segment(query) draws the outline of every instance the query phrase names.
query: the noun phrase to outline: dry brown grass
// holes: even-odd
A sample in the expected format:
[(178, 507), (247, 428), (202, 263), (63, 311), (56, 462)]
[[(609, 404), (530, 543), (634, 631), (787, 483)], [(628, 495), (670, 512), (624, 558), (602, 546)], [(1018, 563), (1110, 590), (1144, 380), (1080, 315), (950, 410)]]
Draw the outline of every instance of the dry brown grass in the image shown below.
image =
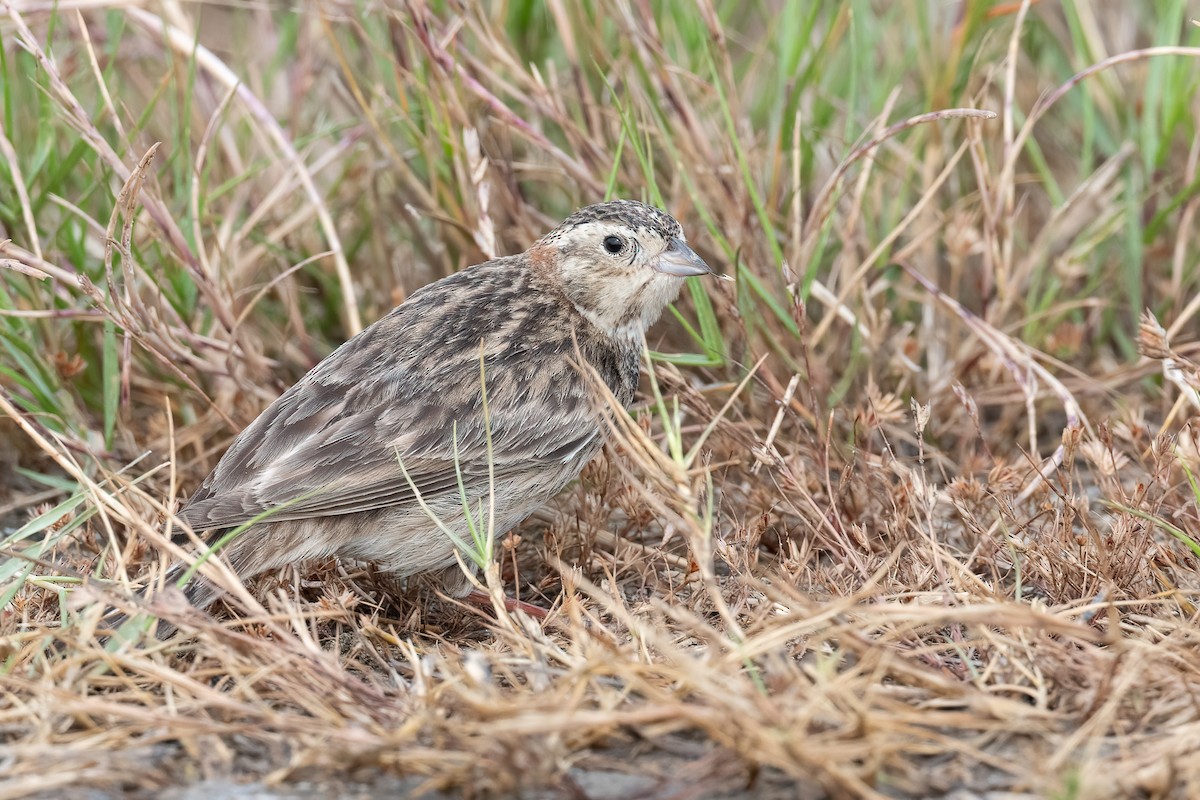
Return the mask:
[[(1196, 47), (1149, 47), (1158, 24), (1132, 8), (1028, 3), (930, 20), (915, 35), (829, 6), (811, 33), (816, 78), (774, 74), (783, 55), (768, 13), (698, 2), (677, 19), (642, 2), (546, 3), (525, 42), (499, 9), (321, 3), (293, 15), (246, 7), (64, 3), (4, 2), (3, 47), (41, 89), (0, 91), (31, 118), (7, 116), (0, 156), (18, 189), (0, 220), (9, 348), (0, 354), (3, 514), (42, 522), (6, 544), (0, 640), (0, 798), (88, 787), (147, 792), (202, 779), (289, 781), (398, 774), (422, 778), (421, 787), (489, 797), (542, 787), (578, 797), (581, 768), (661, 775), (649, 790), (821, 796), (926, 796), (1003, 790), (1055, 797), (1200, 797), (1200, 572), (1196, 356), (1197, 166), (1195, 81), (1154, 65), (1195, 65)], [(696, 336), (665, 322), (652, 347), (693, 357), (655, 362), (640, 409), (616, 420), (616, 442), (555, 505), (503, 542), (488, 584), (554, 609), (544, 629), (498, 606), (494, 618), (389, 582), (362, 565), (325, 563), (271, 577), (230, 600), (233, 613), (202, 617), (165, 592), (148, 608), (183, 628), (170, 642), (107, 643), (96, 635), (105, 602), (130, 610), (173, 556), (163, 522), (245, 423), (335, 343), (427, 281), (491, 254), (521, 250), (563, 212), (609, 190), (660, 202), (681, 218), (701, 253), (735, 277), (680, 306)], [(836, 59), (871, 27), (916, 56), (843, 81)], [(84, 155), (58, 182), (26, 174), (39, 124)], [(1148, 88), (1186, 124), (1158, 129), (1123, 107)], [(1062, 38), (1065, 67), (1046, 54), (1045, 34)], [(23, 336), (46, 363), (18, 359)], [(995, 111), (994, 122), (952, 107)]]

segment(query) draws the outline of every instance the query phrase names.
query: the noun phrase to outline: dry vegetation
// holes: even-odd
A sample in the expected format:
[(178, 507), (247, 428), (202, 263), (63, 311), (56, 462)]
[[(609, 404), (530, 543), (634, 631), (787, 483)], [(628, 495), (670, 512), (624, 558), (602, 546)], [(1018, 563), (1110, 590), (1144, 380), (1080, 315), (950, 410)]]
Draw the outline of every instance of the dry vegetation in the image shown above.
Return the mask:
[[(793, 2), (602, 0), (536, 3), (321, 2), (272, 11), (252, 3), (5, 2), (0, 10), (0, 330), (0, 655), (0, 798), (86, 785), (113, 792), (156, 789), (206, 779), (289, 781), (404, 774), (421, 787), (488, 796), (547, 786), (548, 796), (586, 797), (589, 770), (649, 775), (648, 795), (680, 790), (869, 797), (1012, 791), (1052, 797), (1200, 797), (1200, 441), (1195, 432), (1200, 298), (1198, 29), (1185, 3)], [(419, 587), (396, 587), (364, 565), (324, 563), (261, 580), (212, 618), (187, 611), (166, 591), (148, 609), (182, 626), (174, 639), (121, 645), (97, 636), (104, 601), (131, 610), (172, 558), (163, 523), (244, 424), (334, 345), (426, 282), (492, 254), (519, 251), (570, 209), (614, 194), (658, 202), (681, 218), (699, 252), (737, 280), (699, 285), (656, 332), (642, 406), (620, 425), (618, 442), (551, 508), (500, 543), (490, 585), (554, 609), (549, 625), (459, 608)]]

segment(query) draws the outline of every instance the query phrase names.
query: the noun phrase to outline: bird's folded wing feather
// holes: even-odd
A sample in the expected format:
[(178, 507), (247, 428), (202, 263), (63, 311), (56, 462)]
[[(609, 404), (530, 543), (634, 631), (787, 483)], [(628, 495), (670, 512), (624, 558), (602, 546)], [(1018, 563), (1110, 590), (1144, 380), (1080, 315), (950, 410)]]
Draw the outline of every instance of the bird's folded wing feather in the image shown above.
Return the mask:
[(244, 524), (262, 513), (274, 510), (264, 521), (282, 521), (369, 511), (416, 501), (417, 493), (428, 503), (460, 492), (460, 482), (472, 501), (487, 489), (489, 479), (488, 428), (492, 439), (491, 477), (498, 483), (527, 472), (559, 467), (600, 447), (599, 422), (579, 400), (565, 404), (574, 411), (564, 415), (562, 399), (553, 396), (530, 399), (509, 411), (493, 402), (486, 426), (480, 406), (468, 403), (464, 409), (439, 402), (440, 397), (406, 397), (398, 406), (372, 402), (353, 392), (323, 408), (304, 409), (303, 399), (286, 393), (238, 438), (226, 458), (180, 515), (196, 530), (227, 528)]
[[(570, 479), (602, 443), (592, 384), (571, 364), (570, 351), (579, 352), (574, 320), (562, 299), (532, 288), (533, 275), (516, 257), (472, 267), (427, 287), (334, 352), (263, 412), (237, 439), (180, 515), (196, 531), (236, 527), (270, 511), (270, 522), (368, 511), (413, 502), (418, 492), (426, 502), (459, 494), (459, 475), (473, 502), (488, 488), (488, 432), (492, 441), (491, 465), (496, 482), (563, 469)], [(610, 385), (617, 380), (619, 358), (606, 343), (582, 344)], [(481, 356), (489, 407), (486, 425), (481, 387)], [(636, 381), (636, 359), (624, 367)]]

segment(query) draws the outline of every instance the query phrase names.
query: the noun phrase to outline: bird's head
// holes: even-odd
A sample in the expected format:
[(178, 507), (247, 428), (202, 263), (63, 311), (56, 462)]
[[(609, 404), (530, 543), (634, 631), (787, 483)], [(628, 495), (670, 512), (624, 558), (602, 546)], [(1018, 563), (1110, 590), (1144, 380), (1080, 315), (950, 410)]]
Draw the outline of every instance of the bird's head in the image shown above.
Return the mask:
[(566, 295), (584, 316), (606, 333), (617, 338), (639, 338), (658, 319), (666, 305), (675, 299), (687, 277), (714, 274), (707, 264), (687, 245), (680, 224), (667, 213), (638, 201), (618, 200), (588, 206), (571, 215), (532, 247), (529, 254), (559, 280)]

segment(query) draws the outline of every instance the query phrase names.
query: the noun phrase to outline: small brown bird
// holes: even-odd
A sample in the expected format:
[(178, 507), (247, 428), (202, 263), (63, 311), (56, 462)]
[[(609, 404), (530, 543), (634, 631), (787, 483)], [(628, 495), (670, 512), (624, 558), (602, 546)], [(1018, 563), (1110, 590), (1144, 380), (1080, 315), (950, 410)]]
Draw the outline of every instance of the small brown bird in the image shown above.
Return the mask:
[[(459, 478), (472, 509), (489, 494), (489, 426), (496, 537), (513, 528), (571, 482), (603, 446), (606, 432), (591, 381), (578, 367), (581, 355), (624, 406), (634, 398), (645, 331), (677, 296), (686, 278), (713, 272), (685, 242), (679, 223), (666, 213), (637, 201), (613, 201), (590, 206), (574, 213), (522, 254), (478, 264), (427, 286), (329, 355), (266, 409), (237, 438), (179, 516), (208, 543), (270, 511), (221, 550), (242, 579), (289, 564), (330, 555), (368, 561), (400, 577), (438, 571), (448, 594), (463, 597), (471, 588), (457, 563), (454, 541), (431, 518), (431, 513), (469, 542)], [(193, 604), (203, 609), (218, 595), (211, 583), (197, 578), (187, 590)], [(481, 359), (486, 382), (487, 424), (481, 387)]]

